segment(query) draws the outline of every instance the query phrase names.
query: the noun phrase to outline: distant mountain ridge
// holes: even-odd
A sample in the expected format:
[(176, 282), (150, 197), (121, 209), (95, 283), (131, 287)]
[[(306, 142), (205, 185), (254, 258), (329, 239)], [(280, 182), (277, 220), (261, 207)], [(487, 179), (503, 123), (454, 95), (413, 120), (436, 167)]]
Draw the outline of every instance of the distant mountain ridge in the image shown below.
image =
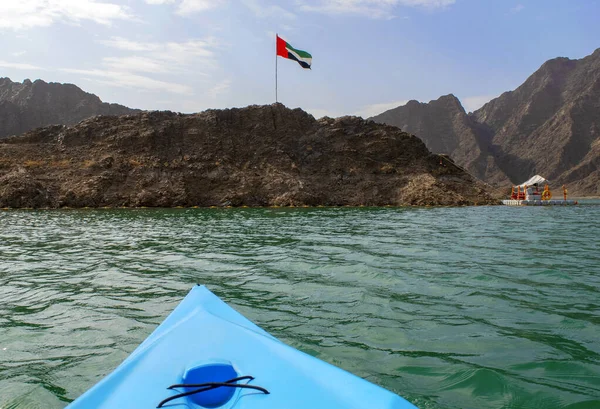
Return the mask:
[(477, 123), (466, 113), (459, 100), (454, 95), (448, 94), (428, 103), (421, 103), (415, 100), (409, 101), (406, 105), (398, 107), (371, 118), (377, 122), (396, 126), (421, 138), (432, 152), (449, 155), (459, 164), (476, 177), (493, 184), (509, 183), (508, 179), (504, 173), (498, 166), (490, 149), (489, 138), (486, 128)]
[(120, 115), (137, 113), (141, 111), (116, 104), (104, 103), (95, 95), (84, 91), (72, 84), (48, 83), (39, 79), (33, 82), (27, 79), (21, 83), (12, 81), (8, 78), (0, 78), (0, 138), (12, 135), (19, 135), (30, 130), (40, 127), (57, 124), (62, 125), (73, 125), (87, 118), (97, 115)]
[(521, 85), (516, 90), (503, 93), (468, 116), (455, 96), (449, 95), (425, 104), (414, 101), (371, 118), (375, 121), (397, 126), (420, 137), (433, 152), (449, 154), (455, 161), (480, 179), (495, 185), (522, 182), (534, 174), (541, 174), (558, 185), (567, 183), (572, 193), (586, 195), (600, 195), (600, 48), (592, 54), (582, 59), (555, 58), (546, 62)]

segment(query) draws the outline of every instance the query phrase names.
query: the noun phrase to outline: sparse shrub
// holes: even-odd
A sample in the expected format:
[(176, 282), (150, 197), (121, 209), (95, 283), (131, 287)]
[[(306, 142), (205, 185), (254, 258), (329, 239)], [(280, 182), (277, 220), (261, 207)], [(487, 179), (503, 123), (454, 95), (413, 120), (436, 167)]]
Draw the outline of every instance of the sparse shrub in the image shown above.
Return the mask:
[(37, 168), (42, 166), (46, 163), (44, 161), (34, 160), (26, 160), (23, 164), (24, 167), (29, 168)]
[(52, 168), (58, 168), (63, 169), (67, 168), (71, 166), (71, 164), (70, 160), (64, 159), (66, 160), (54, 161), (50, 162), (49, 166)]
[(133, 167), (143, 167), (143, 163), (141, 161), (131, 158), (133, 159), (129, 159), (129, 164)]
[(380, 172), (384, 174), (390, 174), (395, 172), (395, 168), (390, 164), (385, 164), (380, 168)]

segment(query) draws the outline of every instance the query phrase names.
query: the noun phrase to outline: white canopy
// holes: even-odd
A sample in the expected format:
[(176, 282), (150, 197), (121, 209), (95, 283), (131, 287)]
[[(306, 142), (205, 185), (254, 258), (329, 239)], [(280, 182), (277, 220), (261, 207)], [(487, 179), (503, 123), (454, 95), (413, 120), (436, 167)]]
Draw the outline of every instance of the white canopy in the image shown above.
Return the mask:
[(537, 183), (538, 185), (542, 185), (546, 183), (549, 183), (549, 181), (543, 177), (539, 175), (535, 175), (525, 182), (518, 186), (522, 187), (527, 186), (531, 186)]

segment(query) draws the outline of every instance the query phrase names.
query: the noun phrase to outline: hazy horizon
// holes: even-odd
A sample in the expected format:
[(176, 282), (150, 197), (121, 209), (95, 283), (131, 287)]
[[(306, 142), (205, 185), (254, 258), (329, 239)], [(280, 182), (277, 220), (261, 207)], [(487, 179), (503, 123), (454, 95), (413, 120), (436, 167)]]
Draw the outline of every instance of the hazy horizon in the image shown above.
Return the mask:
[(467, 111), (473, 111), (491, 99), (518, 86), (547, 60), (555, 57), (582, 58), (599, 47), (600, 27), (595, 23), (600, 11), (599, 1), (587, 0), (575, 4), (557, 0), (508, 1), (491, 3), (474, 0), (288, 0), (280, 2), (261, 0), (23, 0), (16, 3), (0, 2), (0, 44), (4, 52), (0, 57), (0, 75), (21, 83), (25, 78), (74, 84), (106, 101), (141, 109), (195, 112), (210, 109), (275, 103), (275, 32), (297, 48), (313, 54), (313, 70), (303, 70), (297, 63), (279, 58), (279, 101), (292, 108), (301, 107), (317, 117), (351, 115), (371, 116), (413, 100), (427, 102), (451, 93), (457, 96)]

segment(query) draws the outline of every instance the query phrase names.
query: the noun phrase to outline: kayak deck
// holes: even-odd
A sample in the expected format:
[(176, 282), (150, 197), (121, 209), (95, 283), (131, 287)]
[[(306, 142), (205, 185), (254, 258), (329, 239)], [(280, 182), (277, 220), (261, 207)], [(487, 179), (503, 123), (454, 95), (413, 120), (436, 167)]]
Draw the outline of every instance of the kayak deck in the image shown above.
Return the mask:
[[(113, 372), (68, 406), (69, 409), (97, 408), (155, 408), (166, 399), (163, 408), (220, 408), (229, 409), (306, 408), (323, 409), (327, 408), (414, 409), (414, 405), (395, 394), (336, 367), (284, 344), (234, 310), (203, 286), (195, 286), (179, 305), (149, 337)], [(215, 383), (230, 383), (226, 386), (214, 386)], [(204, 391), (182, 395), (200, 389)], [(183, 396), (168, 400), (177, 395)]]

